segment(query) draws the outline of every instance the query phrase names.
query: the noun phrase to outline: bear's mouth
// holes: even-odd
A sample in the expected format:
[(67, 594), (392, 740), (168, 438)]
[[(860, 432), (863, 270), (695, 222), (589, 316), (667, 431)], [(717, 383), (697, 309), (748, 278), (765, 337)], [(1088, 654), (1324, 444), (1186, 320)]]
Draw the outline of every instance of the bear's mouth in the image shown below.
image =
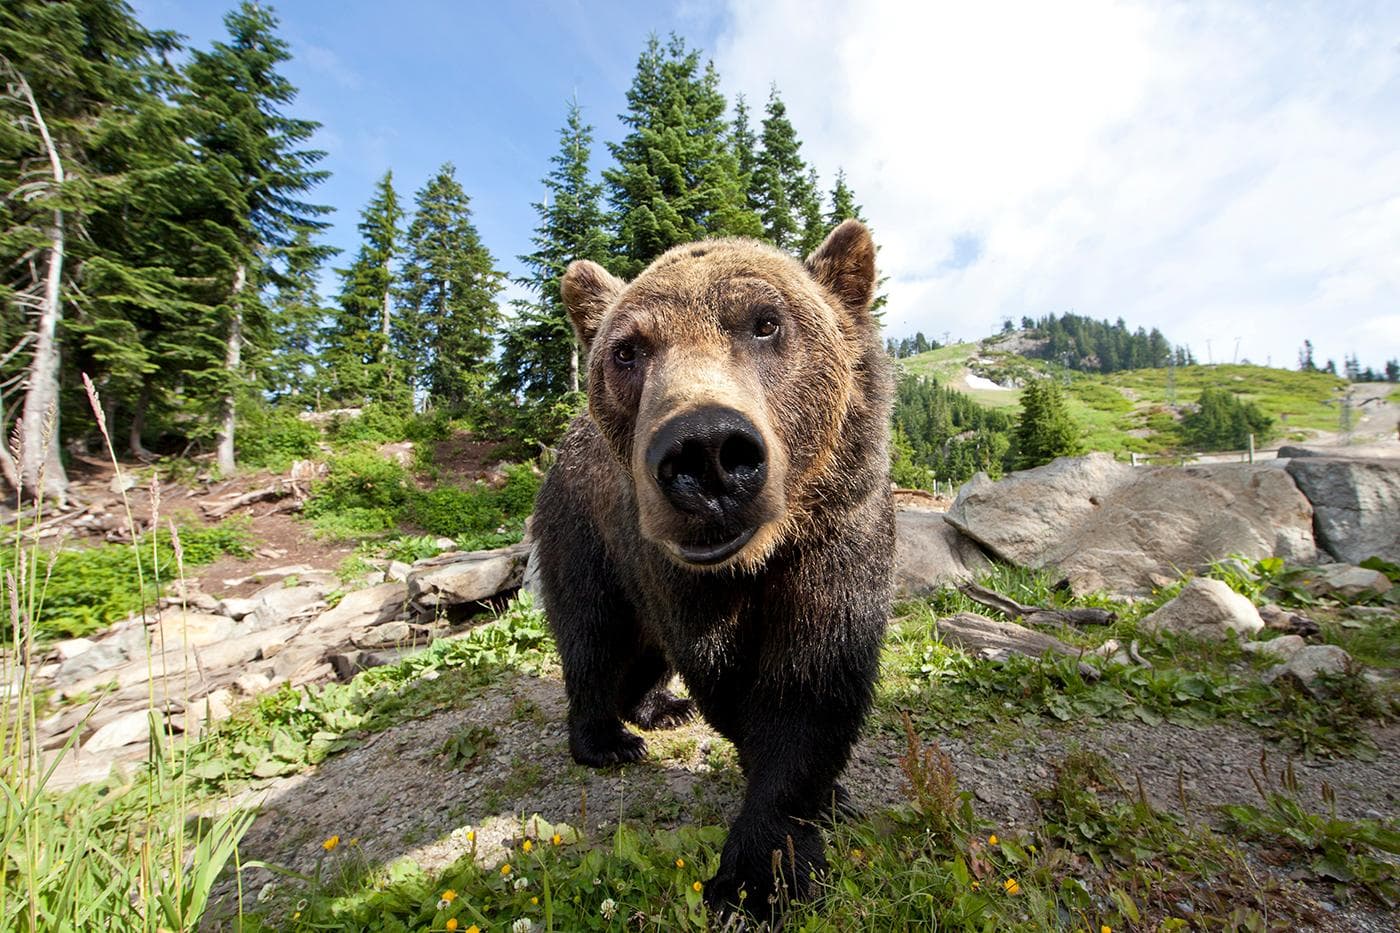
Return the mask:
[(686, 562), (694, 565), (707, 566), (721, 563), (740, 551), (754, 537), (757, 527), (751, 527), (741, 531), (731, 539), (718, 543), (702, 543), (686, 544), (673, 541), (673, 546), (677, 554)]

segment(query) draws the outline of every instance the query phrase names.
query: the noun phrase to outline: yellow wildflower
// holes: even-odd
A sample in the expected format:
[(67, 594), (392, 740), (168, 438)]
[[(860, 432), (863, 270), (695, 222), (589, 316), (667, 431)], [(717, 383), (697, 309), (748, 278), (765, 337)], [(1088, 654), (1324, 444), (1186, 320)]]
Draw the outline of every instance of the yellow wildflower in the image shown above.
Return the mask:
[(442, 893), (441, 898), (450, 904), (458, 897), (457, 893), (452, 889), (447, 889)]
[(975, 891), (980, 889), (980, 882), (974, 879), (971, 883), (971, 888)]
[(850, 853), (852, 860), (856, 862), (860, 862), (864, 860), (864, 851), (860, 848), (853, 848)]
[(998, 838), (994, 833), (988, 837), (988, 844), (994, 846), (998, 844)]
[(506, 876), (510, 874), (512, 870), (512, 866), (508, 863), (504, 863), (500, 869), (500, 873), (502, 876)]
[(467, 928), (466, 933), (482, 933), (477, 925), (474, 924)]
[(562, 836), (556, 832), (551, 838), (551, 842), (554, 846), (558, 846), (562, 844)]
[(1112, 929), (1109, 925), (1103, 924), (1105, 925), (1101, 925), (1100, 933), (1112, 933)]
[(683, 858), (677, 858), (675, 861), (675, 866), (678, 868), (684, 868), (685, 862)]
[(698, 893), (702, 891), (702, 884), (699, 880), (693, 883), (692, 888), (694, 891)]
[(533, 846), (533, 842), (528, 838), (523, 841), (522, 847), (522, 852), (528, 853), (532, 850)]
[(332, 835), (325, 840), (322, 844), (324, 850), (328, 852), (339, 846), (340, 840), (339, 835)]
[(1018, 894), (1020, 890), (1020, 886), (1016, 879), (1012, 878), (1008, 878), (1003, 884), (1004, 888), (1008, 894), (1013, 895)]
[(455, 918), (449, 918), (445, 923), (445, 927), (447, 931), (456, 931), (460, 922)]
[(476, 834), (474, 830), (468, 830), (466, 834), (466, 839), (470, 842), (474, 842), (476, 838)]
[(538, 897), (536, 896), (531, 898), (531, 904), (534, 905), (538, 905)]

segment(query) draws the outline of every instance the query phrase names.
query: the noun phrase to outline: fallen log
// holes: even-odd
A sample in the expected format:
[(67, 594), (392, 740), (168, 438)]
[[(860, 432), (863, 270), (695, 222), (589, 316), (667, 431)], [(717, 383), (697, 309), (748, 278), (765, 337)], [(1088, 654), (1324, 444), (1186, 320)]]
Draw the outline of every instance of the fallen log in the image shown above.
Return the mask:
[[(1080, 659), (1084, 652), (1053, 637), (1010, 622), (1002, 622), (972, 613), (962, 612), (950, 617), (937, 620), (936, 627), (943, 639), (970, 654), (992, 661), (1004, 661), (1011, 653), (1036, 658), (1051, 654)], [(1096, 668), (1080, 660), (1078, 664), (1081, 674), (1087, 679), (1096, 679), (1100, 676)]]
[(1063, 624), (1073, 626), (1113, 624), (1117, 619), (1116, 612), (1094, 608), (1082, 608), (1060, 609), (1023, 605), (1003, 595), (965, 581), (957, 587), (964, 595), (978, 603), (1001, 613), (1012, 619), (1021, 618), (1028, 624)]
[(286, 497), (291, 493), (281, 481), (272, 485), (233, 497), (225, 502), (215, 504), (203, 503), (200, 507), (207, 517), (216, 519), (222, 518), (243, 507), (265, 501), (281, 499)]

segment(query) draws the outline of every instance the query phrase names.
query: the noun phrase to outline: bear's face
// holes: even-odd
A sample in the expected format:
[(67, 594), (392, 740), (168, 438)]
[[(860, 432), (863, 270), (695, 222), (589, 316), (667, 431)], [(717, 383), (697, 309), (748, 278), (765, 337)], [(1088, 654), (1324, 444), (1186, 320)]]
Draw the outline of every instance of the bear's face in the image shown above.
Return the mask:
[(863, 224), (848, 220), (803, 264), (770, 247), (748, 240), (717, 240), (675, 247), (627, 285), (589, 261), (572, 263), (562, 282), (563, 297), (588, 358), (590, 414), (630, 478), (636, 495), (641, 533), (681, 565), (696, 569), (757, 568), (807, 512), (812, 482), (831, 469), (832, 455), (857, 382), (853, 376), (871, 325), (868, 307), (875, 279), (874, 247)]

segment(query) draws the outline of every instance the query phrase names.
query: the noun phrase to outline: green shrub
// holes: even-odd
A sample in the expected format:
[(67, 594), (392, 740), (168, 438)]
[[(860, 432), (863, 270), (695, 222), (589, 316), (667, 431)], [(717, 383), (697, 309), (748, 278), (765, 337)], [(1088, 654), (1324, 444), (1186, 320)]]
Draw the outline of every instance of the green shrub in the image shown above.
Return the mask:
[(330, 459), (328, 477), (315, 485), (305, 508), (306, 517), (314, 519), (331, 512), (341, 512), (351, 509), (382, 510), (395, 515), (410, 496), (409, 478), (405, 469), (397, 463), (366, 450), (352, 450)]
[(397, 514), (389, 509), (377, 508), (350, 507), (345, 509), (325, 512), (312, 517), (311, 521), (317, 536), (322, 538), (347, 540), (379, 536), (397, 530)]
[(489, 492), (483, 486), (473, 491), (451, 486), (441, 486), (430, 491), (414, 494), (404, 516), (430, 534), (455, 538), (492, 531), (503, 522), (505, 517)]
[(1208, 386), (1201, 391), (1196, 410), (1185, 415), (1181, 423), (1182, 432), (1191, 447), (1202, 450), (1240, 449), (1247, 445), (1251, 434), (1255, 435), (1256, 443), (1263, 443), (1273, 435), (1274, 419), (1265, 414), (1261, 408), (1253, 402), (1243, 400), (1228, 389)]
[(406, 424), (412, 417), (410, 413), (397, 406), (380, 403), (372, 403), (363, 407), (359, 416), (335, 418), (330, 425), (328, 433), (333, 442), (339, 447), (360, 443), (383, 443), (403, 440), (406, 435)]
[(292, 461), (311, 457), (317, 453), (321, 435), (318, 427), (302, 421), (292, 412), (282, 409), (251, 405), (241, 412), (238, 429), (238, 460), (244, 466), (269, 469), (278, 472), (285, 471)]
[[(126, 618), (153, 602), (161, 586), (178, 576), (169, 531), (157, 531), (141, 537), (138, 548), (122, 544), (66, 548), (55, 551), (34, 553), (29, 573), (34, 574), (36, 597), (34, 620), (38, 632), (45, 637), (79, 637)], [(184, 565), (188, 568), (209, 563), (224, 553), (246, 558), (250, 552), (248, 523), (232, 520), (213, 527), (186, 526), (180, 529)], [(15, 553), (11, 550), (0, 551), (0, 569), (14, 571)], [(138, 576), (138, 549), (141, 572)]]
[(507, 482), (495, 495), (497, 504), (506, 517), (525, 517), (533, 511), (535, 499), (541, 484), (541, 479), (530, 465), (522, 463), (506, 467)]

